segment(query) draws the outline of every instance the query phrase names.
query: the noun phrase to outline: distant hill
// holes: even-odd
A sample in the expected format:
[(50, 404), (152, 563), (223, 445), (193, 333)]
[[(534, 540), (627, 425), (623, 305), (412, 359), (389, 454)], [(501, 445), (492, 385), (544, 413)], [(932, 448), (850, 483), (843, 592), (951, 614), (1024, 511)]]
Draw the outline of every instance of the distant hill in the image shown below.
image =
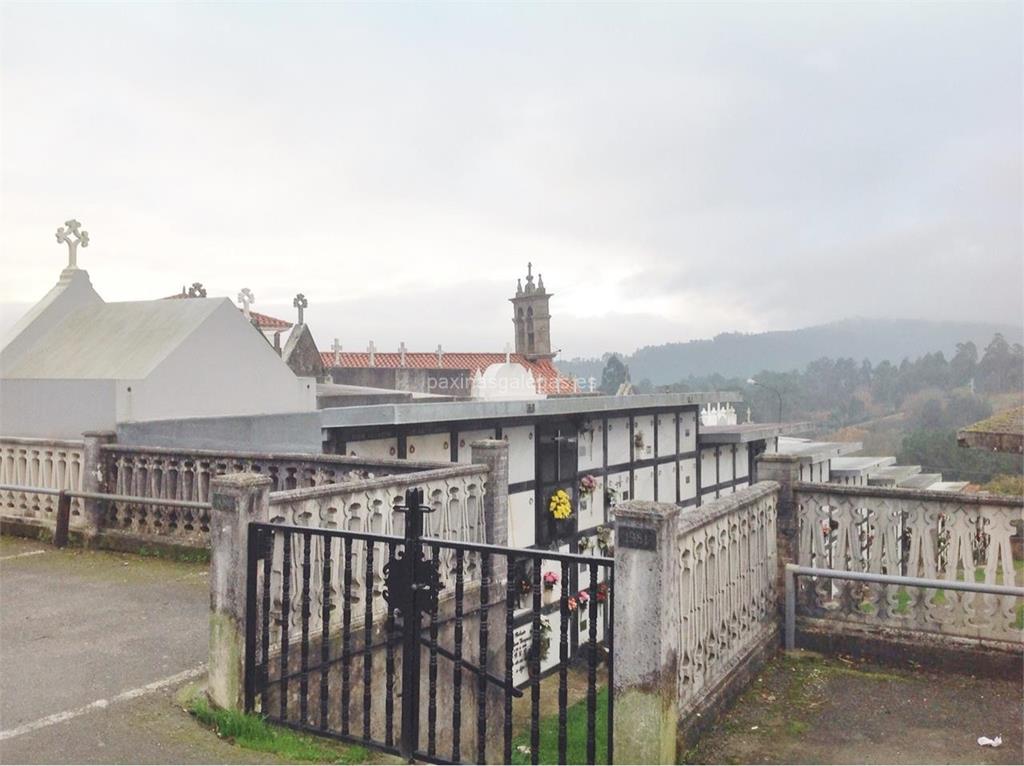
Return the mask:
[[(749, 376), (763, 370), (784, 371), (803, 368), (810, 362), (822, 357), (868, 359), (874, 364), (887, 359), (898, 364), (905, 356), (913, 359), (926, 353), (941, 351), (949, 357), (958, 342), (974, 341), (981, 353), (996, 332), (1001, 332), (1011, 344), (1024, 341), (1024, 331), (1019, 327), (989, 323), (943, 322), (920, 320), (874, 319), (855, 318), (789, 331), (776, 331), (756, 334), (724, 333), (712, 339), (641, 347), (630, 355), (621, 355), (635, 383), (648, 378), (655, 386), (674, 383), (691, 375)], [(599, 381), (604, 364), (601, 359), (558, 360), (557, 365), (566, 374), (587, 378), (593, 376)]]

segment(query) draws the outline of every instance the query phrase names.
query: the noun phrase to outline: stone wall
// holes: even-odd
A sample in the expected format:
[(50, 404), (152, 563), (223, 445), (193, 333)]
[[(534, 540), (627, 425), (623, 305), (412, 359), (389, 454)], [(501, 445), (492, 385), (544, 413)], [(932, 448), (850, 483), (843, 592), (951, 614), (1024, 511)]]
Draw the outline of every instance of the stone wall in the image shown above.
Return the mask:
[(615, 760), (622, 762), (676, 763), (677, 754), (719, 707), (745, 687), (749, 677), (778, 645), (776, 573), (776, 523), (778, 484), (763, 482), (689, 512), (668, 504), (629, 502), (616, 506), (615, 637)]

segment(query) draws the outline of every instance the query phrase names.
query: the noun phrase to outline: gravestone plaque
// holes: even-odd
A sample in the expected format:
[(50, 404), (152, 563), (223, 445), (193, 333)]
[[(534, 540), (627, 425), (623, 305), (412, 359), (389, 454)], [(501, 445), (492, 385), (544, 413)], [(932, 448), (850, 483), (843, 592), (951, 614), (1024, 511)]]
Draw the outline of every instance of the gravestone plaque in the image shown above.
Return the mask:
[(231, 511), (235, 509), (235, 496), (224, 494), (214, 494), (211, 501), (212, 507), (217, 510), (226, 511)]
[(622, 525), (616, 529), (616, 538), (617, 542), (621, 547), (628, 548), (653, 551), (657, 546), (657, 539), (656, 532), (653, 528), (626, 526)]

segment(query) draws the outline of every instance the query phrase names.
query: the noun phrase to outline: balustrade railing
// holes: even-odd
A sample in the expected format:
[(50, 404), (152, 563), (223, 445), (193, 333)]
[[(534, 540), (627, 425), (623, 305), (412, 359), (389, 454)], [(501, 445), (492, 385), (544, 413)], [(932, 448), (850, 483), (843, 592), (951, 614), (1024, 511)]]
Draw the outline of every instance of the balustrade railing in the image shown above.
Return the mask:
[(697, 702), (738, 664), (775, 627), (776, 601), (776, 529), (778, 486), (772, 483), (762, 483), (680, 515), (674, 554), (676, 558), (679, 639), (678, 690), (683, 708)]
[[(1019, 538), (1024, 520), (1024, 499), (886, 488), (849, 487), (800, 483), (794, 486), (799, 525), (798, 564), (802, 566), (949, 581), (967, 581), (1012, 587), (1021, 583), (1024, 561), (1014, 557), (1013, 537)], [(1015, 596), (898, 586), (885, 583), (847, 581), (808, 577), (799, 578), (799, 612), (807, 616), (868, 625), (878, 625), (966, 638), (1024, 642), (1024, 603)]]
[[(272, 491), (285, 491), (346, 483), (431, 469), (446, 464), (330, 455), (231, 452), (109, 445), (102, 447), (105, 489), (112, 494), (209, 503), (212, 477), (229, 473), (250, 472), (269, 476), (273, 480)], [(160, 507), (136, 502), (114, 501), (107, 506), (105, 520), (105, 530), (147, 538), (159, 538), (187, 545), (204, 547), (209, 544), (209, 511), (203, 510)]]
[[(393, 510), (404, 503), (406, 488), (422, 488), (425, 502), (434, 511), (424, 516), (424, 537), (474, 543), (485, 543), (484, 509), (483, 502), (488, 474), (488, 467), (480, 465), (450, 465), (445, 468), (316, 487), (270, 493), (270, 523), (398, 537), (404, 533), (404, 515)], [(372, 594), (371, 614), (380, 615), (386, 610), (383, 598), (384, 568), (390, 557), (385, 543), (351, 544), (345, 564), (331, 569), (331, 581), (325, 590), (322, 583), (325, 538), (315, 537), (312, 542), (310, 566), (312, 601), (309, 630), (320, 631), (323, 593), (335, 604), (345, 589), (344, 578), (349, 577), (348, 592)], [(279, 594), (285, 592), (281, 585), (285, 570), (284, 535), (275, 538), (271, 562), (271, 591)], [(450, 549), (439, 550), (442, 593), (451, 595), (455, 591), (456, 553)], [(302, 587), (303, 551), (295, 546), (288, 549), (289, 593), (297, 593)], [(479, 580), (478, 554), (470, 551), (464, 554), (461, 587), (467, 588)], [(274, 642), (279, 641), (283, 604), (278, 598), (271, 606)], [(292, 630), (299, 630), (302, 618), (300, 601), (294, 598), (290, 603), (288, 624)], [(362, 604), (353, 618), (360, 625), (366, 607)]]
[[(0, 485), (12, 485), (57, 490), (82, 490), (84, 444), (79, 441), (2, 437), (0, 441)], [(57, 495), (5, 490), (0, 492), (0, 511), (4, 515), (30, 520), (34, 523), (55, 525), (57, 509)], [(71, 504), (71, 527), (79, 526), (84, 522), (81, 515), (82, 501), (76, 497)]]

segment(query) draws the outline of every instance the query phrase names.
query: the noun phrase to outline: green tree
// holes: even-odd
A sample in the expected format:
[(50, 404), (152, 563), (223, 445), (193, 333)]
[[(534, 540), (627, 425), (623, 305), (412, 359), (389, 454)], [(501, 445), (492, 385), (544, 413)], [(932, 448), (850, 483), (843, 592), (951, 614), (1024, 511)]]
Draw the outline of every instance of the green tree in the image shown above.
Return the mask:
[(613, 395), (617, 392), (623, 383), (629, 381), (629, 372), (628, 368), (615, 353), (609, 356), (609, 357), (603, 370), (599, 389), (603, 394)]

